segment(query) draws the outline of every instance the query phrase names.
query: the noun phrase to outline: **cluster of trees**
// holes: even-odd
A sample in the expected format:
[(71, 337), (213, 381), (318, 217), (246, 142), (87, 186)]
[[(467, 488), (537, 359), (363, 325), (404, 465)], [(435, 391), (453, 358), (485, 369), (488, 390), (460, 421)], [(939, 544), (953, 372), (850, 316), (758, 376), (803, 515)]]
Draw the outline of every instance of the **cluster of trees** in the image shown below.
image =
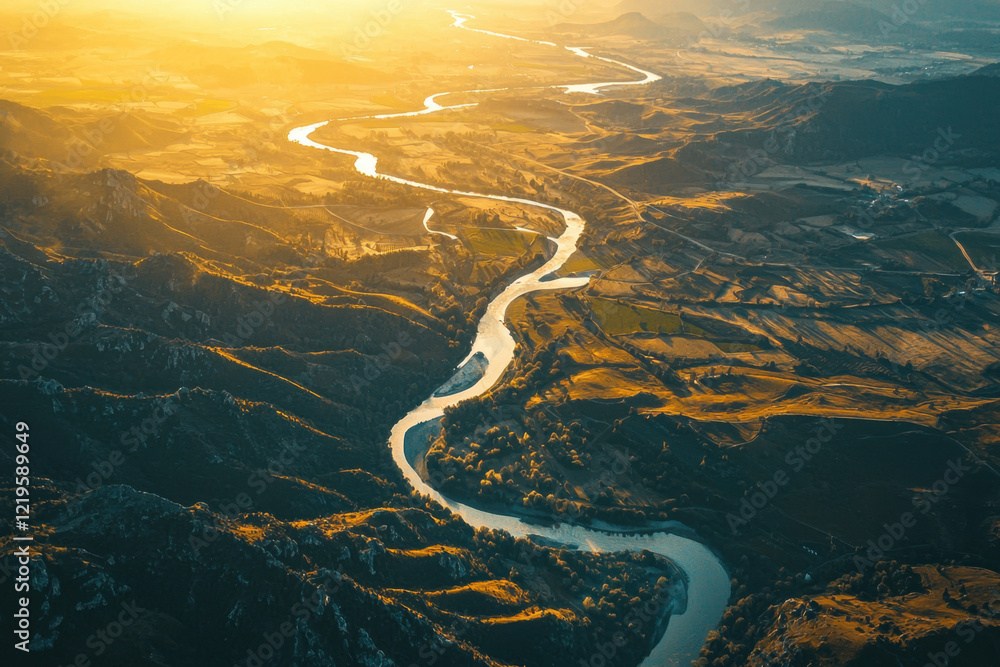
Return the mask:
[[(486, 563), (492, 577), (514, 581), (532, 593), (544, 598), (563, 597), (588, 620), (596, 646), (608, 642), (616, 631), (626, 629), (647, 641), (651, 639), (659, 619), (667, 610), (671, 578), (674, 574), (671, 563), (649, 551), (600, 554), (542, 547), (524, 538), (513, 538), (507, 533), (489, 529), (478, 529), (474, 537), (474, 543), (480, 560)], [(646, 641), (629, 641), (629, 647), (621, 650), (635, 653), (637, 658), (649, 647)]]
[(774, 622), (778, 611), (777, 605), (805, 583), (805, 577), (802, 573), (789, 578), (782, 567), (780, 573), (781, 578), (772, 586), (763, 588), (760, 592), (746, 595), (746, 587), (740, 585), (737, 577), (731, 582), (735, 602), (727, 609), (717, 629), (709, 634), (698, 658), (694, 663), (695, 667), (733, 667), (746, 664), (752, 651)]
[(397, 207), (408, 206), (419, 207), (425, 205), (426, 195), (411, 187), (402, 185), (381, 179), (364, 178), (364, 179), (345, 181), (341, 190), (334, 195), (327, 195), (327, 203), (334, 203), (344, 205), (381, 206)]
[(437, 298), (430, 309), (432, 315), (445, 323), (447, 334), (451, 337), (462, 339), (466, 330), (473, 330), (475, 323), (475, 312), (468, 312), (465, 304), (457, 298), (454, 293), (449, 293), (443, 289), (437, 291)]
[[(693, 505), (690, 493), (697, 493), (698, 505), (707, 502), (694, 477), (719, 474), (715, 467), (728, 465), (722, 455), (705, 445), (706, 456), (720, 461), (700, 467), (675, 456), (666, 442), (626, 440), (637, 448), (634, 453), (620, 450), (623, 419), (615, 422), (606, 441), (597, 442), (582, 422), (540, 410), (530, 414), (521, 411), (511, 412), (495, 395), (464, 402), (448, 411), (442, 423), (442, 436), (428, 455), (428, 469), (440, 474), (449, 490), (481, 500), (506, 504), (516, 503), (533, 512), (581, 520), (604, 520), (623, 525), (640, 525), (650, 520), (669, 520), (675, 510)], [(664, 497), (641, 508), (622, 506), (618, 494), (627, 493), (631, 484), (639, 480), (645, 488), (659, 491)], [(642, 462), (641, 471), (631, 465), (637, 460)], [(692, 434), (683, 432), (677, 438), (689, 438)]]
[[(445, 481), (481, 498), (504, 502), (515, 499), (527, 508), (562, 513), (568, 510), (566, 495), (577, 495), (566, 488), (568, 481), (566, 470), (584, 470), (589, 468), (593, 456), (587, 449), (591, 433), (576, 420), (567, 424), (551, 418), (541, 409), (534, 416), (521, 412), (507, 423), (499, 423), (484, 429), (483, 423), (490, 423), (502, 412), (498, 405), (508, 404), (504, 397), (489, 396), (464, 402), (448, 410), (442, 422), (442, 436), (432, 447), (427, 456), (427, 467), (444, 475)], [(545, 365), (539, 362), (529, 362), (530, 373), (545, 373)], [(537, 356), (552, 355), (552, 348), (540, 350)], [(459, 482), (458, 477), (464, 477), (464, 483)]]
[(549, 419), (547, 413), (540, 411), (537, 415), (538, 423), (544, 439), (542, 447), (557, 461), (568, 468), (581, 470), (588, 469), (592, 460), (592, 455), (587, 450), (591, 433), (576, 420), (567, 424), (555, 420)]
[[(366, 282), (372, 285), (381, 284), (386, 284), (384, 276), (386, 272), (407, 268), (415, 268), (422, 265), (426, 266), (426, 255), (422, 252), (411, 250), (397, 250), (385, 253), (364, 255), (349, 262), (351, 273), (354, 277), (359, 277)], [(412, 285), (406, 285), (407, 291), (417, 291)]]
[(847, 574), (830, 583), (828, 591), (835, 594), (849, 594), (864, 600), (873, 600), (889, 597), (897, 597), (925, 590), (921, 576), (909, 565), (901, 565), (895, 560), (876, 563), (873, 568), (866, 569), (864, 573)]
[(588, 607), (603, 610), (604, 617), (616, 613), (637, 597), (645, 601), (668, 586), (671, 573), (671, 563), (650, 551), (601, 554), (543, 547), (526, 538), (513, 538), (509, 533), (493, 529), (481, 528), (476, 530), (474, 537), (475, 551), (494, 577), (517, 579), (521, 574), (544, 567), (559, 576), (551, 581), (553, 591), (568, 593)]
[(500, 404), (517, 404), (533, 396), (542, 388), (562, 376), (564, 363), (558, 355), (559, 342), (551, 341), (546, 345), (538, 348), (530, 358), (522, 364), (515, 365), (515, 377), (496, 392), (495, 401)]

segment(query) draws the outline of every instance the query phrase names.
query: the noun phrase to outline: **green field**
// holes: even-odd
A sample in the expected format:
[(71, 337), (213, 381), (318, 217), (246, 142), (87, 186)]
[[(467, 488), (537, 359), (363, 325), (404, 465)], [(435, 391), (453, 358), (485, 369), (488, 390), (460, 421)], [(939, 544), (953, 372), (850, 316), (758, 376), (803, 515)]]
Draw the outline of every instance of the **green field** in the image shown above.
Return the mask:
[(469, 229), (462, 232), (461, 236), (474, 253), (492, 255), (506, 255), (520, 256), (532, 249), (542, 250), (542, 236), (512, 230), (480, 229)]
[(953, 240), (937, 229), (924, 232), (899, 238), (875, 242), (876, 246), (887, 251), (900, 250), (906, 252), (920, 253), (934, 260), (957, 270), (968, 269), (968, 264)]
[(980, 232), (964, 232), (956, 234), (956, 238), (961, 242), (978, 268), (987, 271), (995, 271), (1000, 263), (1000, 233), (988, 231)]
[(611, 335), (624, 335), (642, 332), (654, 332), (668, 334), (687, 334), (697, 336), (705, 336), (706, 332), (698, 327), (684, 322), (679, 316), (660, 311), (616, 302), (615, 300), (593, 297), (590, 301), (591, 310), (604, 331)]

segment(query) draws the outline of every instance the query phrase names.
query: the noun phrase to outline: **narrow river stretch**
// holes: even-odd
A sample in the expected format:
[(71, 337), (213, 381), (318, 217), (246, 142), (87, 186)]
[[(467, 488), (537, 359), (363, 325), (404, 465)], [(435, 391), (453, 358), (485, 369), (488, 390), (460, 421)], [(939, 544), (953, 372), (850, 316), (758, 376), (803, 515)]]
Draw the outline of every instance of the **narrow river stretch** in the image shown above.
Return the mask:
[[(524, 198), (453, 190), (380, 173), (376, 155), (331, 147), (310, 139), (315, 131), (329, 123), (352, 120), (401, 118), (475, 106), (471, 104), (443, 106), (436, 100), (455, 93), (442, 93), (426, 98), (423, 109), (407, 113), (377, 115), (327, 121), (291, 130), (287, 139), (300, 145), (355, 157), (355, 169), (363, 175), (429, 191), (520, 204), (556, 212), (565, 220), (565, 230), (555, 241), (556, 253), (541, 267), (517, 279), (491, 301), (479, 325), (470, 354), (455, 373), (474, 358), (485, 361), (485, 369), (474, 385), (455, 393), (439, 390), (395, 425), (389, 437), (394, 459), (415, 489), (431, 497), (475, 527), (505, 530), (516, 537), (539, 537), (594, 552), (651, 550), (673, 561), (687, 577), (686, 596), (679, 590), (666, 631), (642, 665), (684, 667), (697, 657), (706, 636), (717, 625), (726, 606), (730, 592), (730, 578), (715, 555), (701, 543), (680, 536), (671, 531), (690, 533), (678, 524), (666, 524), (647, 534), (633, 534), (634, 529), (603, 526), (598, 530), (566, 524), (550, 527), (527, 523), (515, 516), (479, 510), (448, 498), (421, 480), (413, 465), (427, 449), (427, 424), (439, 421), (446, 408), (489, 391), (514, 359), (515, 342), (505, 323), (505, 314), (512, 301), (531, 292), (577, 288), (588, 284), (589, 277), (550, 278), (575, 252), (586, 222), (574, 212)], [(644, 76), (643, 80), (550, 86), (568, 92), (595, 94), (610, 87), (643, 85), (661, 79), (657, 75), (618, 61), (592, 55), (582, 48), (565, 47), (572, 54), (622, 67)], [(454, 27), (494, 37), (557, 47), (553, 44), (471, 28), (465, 24), (473, 17), (451, 11)], [(490, 93), (508, 89), (460, 91), (466, 93)], [(425, 229), (431, 217), (431, 210), (424, 221)]]

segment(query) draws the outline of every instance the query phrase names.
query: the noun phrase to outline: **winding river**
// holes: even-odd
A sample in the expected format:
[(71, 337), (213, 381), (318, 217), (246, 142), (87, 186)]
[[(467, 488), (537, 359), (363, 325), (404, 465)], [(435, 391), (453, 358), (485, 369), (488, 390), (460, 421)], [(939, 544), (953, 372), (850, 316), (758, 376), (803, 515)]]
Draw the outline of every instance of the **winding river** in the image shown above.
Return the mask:
[[(589, 277), (552, 277), (575, 252), (586, 223), (578, 214), (544, 203), (523, 198), (453, 190), (380, 173), (376, 155), (332, 147), (310, 139), (311, 135), (328, 123), (354, 120), (402, 118), (476, 106), (472, 104), (442, 106), (437, 99), (457, 93), (441, 93), (427, 98), (421, 110), (405, 113), (377, 115), (322, 122), (292, 130), (287, 139), (304, 146), (354, 157), (356, 171), (366, 176), (416, 188), (453, 195), (486, 199), (544, 209), (562, 216), (566, 228), (555, 241), (556, 252), (543, 266), (518, 278), (490, 302), (479, 324), (470, 354), (456, 370), (456, 375), (474, 356), (486, 365), (476, 383), (455, 393), (439, 390), (393, 427), (390, 438), (393, 457), (413, 487), (459, 515), (472, 526), (504, 530), (516, 537), (538, 537), (590, 551), (601, 552), (650, 550), (673, 561), (687, 575), (686, 595), (678, 594), (672, 603), (671, 616), (662, 638), (642, 664), (648, 667), (660, 666), (681, 667), (696, 659), (707, 633), (716, 626), (726, 606), (730, 592), (730, 578), (715, 555), (702, 544), (670, 531), (691, 533), (678, 524), (663, 524), (653, 532), (637, 534), (631, 529), (602, 526), (599, 530), (566, 524), (550, 527), (527, 523), (516, 516), (484, 511), (449, 499), (423, 481), (413, 465), (426, 449), (428, 433), (443, 415), (446, 408), (489, 391), (514, 359), (515, 340), (505, 324), (505, 314), (512, 301), (531, 292), (577, 288), (588, 284)], [(658, 75), (618, 61), (593, 55), (581, 48), (565, 47), (580, 58), (593, 58), (641, 74), (642, 80), (549, 86), (570, 93), (598, 94), (606, 88), (647, 84), (660, 79)], [(474, 17), (451, 11), (455, 27), (495, 37), (555, 47), (554, 43), (527, 39), (471, 28), (465, 24)], [(508, 89), (459, 91), (467, 94), (497, 92)], [(434, 212), (429, 211), (424, 221), (425, 226)], [(445, 386), (463, 384), (450, 381)]]

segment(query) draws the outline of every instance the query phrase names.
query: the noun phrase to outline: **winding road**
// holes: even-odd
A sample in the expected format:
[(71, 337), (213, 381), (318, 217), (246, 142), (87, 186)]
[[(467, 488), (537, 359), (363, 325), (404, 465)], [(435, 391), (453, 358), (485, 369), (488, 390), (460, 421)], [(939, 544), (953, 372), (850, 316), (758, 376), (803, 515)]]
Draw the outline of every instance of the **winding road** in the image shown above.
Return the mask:
[[(556, 240), (556, 253), (541, 267), (516, 279), (490, 302), (479, 326), (469, 355), (456, 370), (456, 374), (478, 354), (487, 364), (475, 384), (448, 381), (445, 385), (467, 387), (449, 395), (434, 394), (394, 426), (389, 439), (393, 457), (415, 490), (441, 503), (473, 526), (504, 530), (516, 537), (542, 538), (588, 551), (603, 552), (649, 550), (670, 559), (686, 576), (686, 591), (678, 590), (671, 602), (671, 617), (663, 636), (642, 664), (648, 667), (689, 665), (696, 658), (708, 632), (716, 627), (729, 600), (730, 578), (715, 555), (701, 543), (676, 534), (691, 532), (676, 523), (660, 524), (638, 535), (634, 529), (603, 525), (598, 530), (575, 525), (543, 526), (527, 523), (513, 515), (488, 512), (451, 500), (421, 480), (413, 465), (426, 451), (429, 439), (446, 408), (485, 393), (497, 383), (514, 358), (515, 341), (505, 324), (505, 312), (514, 300), (531, 292), (577, 288), (588, 284), (589, 277), (551, 278), (576, 251), (586, 223), (577, 213), (525, 198), (453, 190), (378, 172), (378, 158), (373, 154), (328, 146), (311, 139), (312, 134), (329, 123), (373, 118), (384, 119), (409, 117), (460, 108), (476, 107), (475, 103), (444, 107), (436, 100), (455, 93), (442, 93), (426, 98), (423, 109), (411, 112), (327, 121), (293, 129), (287, 139), (299, 145), (354, 157), (356, 171), (363, 175), (429, 191), (510, 203), (548, 210), (562, 216), (566, 228)], [(577, 57), (595, 59), (641, 74), (642, 80), (549, 86), (570, 93), (598, 94), (609, 87), (644, 85), (661, 79), (658, 75), (612, 59), (592, 55), (582, 48), (564, 47)], [(469, 15), (451, 12), (454, 27), (494, 37), (556, 47), (553, 43), (500, 34), (468, 27)], [(466, 94), (497, 92), (508, 89), (459, 91)], [(432, 214), (428, 211), (425, 227)]]

